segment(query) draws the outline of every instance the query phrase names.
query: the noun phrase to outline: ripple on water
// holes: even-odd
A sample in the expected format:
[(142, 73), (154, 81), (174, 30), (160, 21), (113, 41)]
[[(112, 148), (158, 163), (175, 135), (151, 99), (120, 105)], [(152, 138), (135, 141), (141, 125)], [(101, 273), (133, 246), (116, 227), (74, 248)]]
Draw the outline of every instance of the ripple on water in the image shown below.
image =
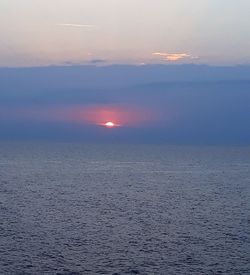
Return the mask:
[(0, 254), (0, 269), (3, 274), (60, 274), (64, 275), (93, 274), (225, 274), (250, 274), (250, 233), (249, 228), (250, 198), (250, 148), (206, 148), (155, 146), (112, 145), (103, 147), (99, 145), (39, 144), (29, 146), (0, 144), (0, 235), (1, 239)]

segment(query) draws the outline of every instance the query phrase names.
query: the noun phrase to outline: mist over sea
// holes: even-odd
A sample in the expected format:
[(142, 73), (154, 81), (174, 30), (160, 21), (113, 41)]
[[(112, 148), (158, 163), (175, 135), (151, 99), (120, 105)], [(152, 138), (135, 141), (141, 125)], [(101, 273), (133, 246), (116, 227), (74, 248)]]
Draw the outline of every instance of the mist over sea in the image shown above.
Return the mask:
[(129, 144), (45, 143), (12, 143), (0, 142), (0, 274), (59, 274), (63, 275), (98, 274), (158, 274), (163, 275), (170, 274), (250, 274), (250, 147), (180, 146)]

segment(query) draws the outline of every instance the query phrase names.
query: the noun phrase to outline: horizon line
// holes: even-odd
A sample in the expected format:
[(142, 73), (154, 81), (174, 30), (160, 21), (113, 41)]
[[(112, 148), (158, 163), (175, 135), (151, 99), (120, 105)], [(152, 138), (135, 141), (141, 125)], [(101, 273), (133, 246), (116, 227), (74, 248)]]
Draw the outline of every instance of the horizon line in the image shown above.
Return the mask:
[(106, 64), (89, 64), (85, 63), (87, 64), (55, 64), (27, 66), (0, 66), (0, 69), (28, 69), (32, 68), (36, 69), (43, 68), (52, 68), (61, 67), (65, 68), (76, 67), (93, 67), (98, 68), (113, 67), (117, 66), (126, 67), (151, 67), (155, 66), (168, 67), (184, 67), (186, 66), (203, 67), (226, 68), (243, 67), (250, 67), (250, 63), (248, 64), (237, 64), (221, 65), (205, 64), (207, 63), (201, 64), (192, 63), (170, 64), (157, 63), (139, 64), (118, 63)]

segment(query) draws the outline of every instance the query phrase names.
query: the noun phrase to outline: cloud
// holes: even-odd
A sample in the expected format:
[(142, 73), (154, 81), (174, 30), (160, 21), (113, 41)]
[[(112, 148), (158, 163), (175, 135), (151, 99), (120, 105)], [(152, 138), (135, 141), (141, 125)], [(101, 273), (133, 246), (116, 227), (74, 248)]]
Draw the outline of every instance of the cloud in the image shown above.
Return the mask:
[(195, 57), (189, 54), (185, 53), (169, 53), (159, 52), (156, 52), (152, 53), (152, 55), (157, 56), (164, 58), (164, 60), (171, 61), (173, 62), (178, 61), (184, 59), (189, 59), (187, 58), (191, 59), (198, 58), (196, 57)]
[(67, 27), (78, 28), (93, 28), (97, 27), (95, 25), (85, 24), (78, 24), (64, 23), (60, 23), (62, 24), (57, 24), (57, 26)]
[(105, 63), (108, 61), (104, 59), (92, 59), (92, 61), (91, 59), (89, 63), (94, 64)]

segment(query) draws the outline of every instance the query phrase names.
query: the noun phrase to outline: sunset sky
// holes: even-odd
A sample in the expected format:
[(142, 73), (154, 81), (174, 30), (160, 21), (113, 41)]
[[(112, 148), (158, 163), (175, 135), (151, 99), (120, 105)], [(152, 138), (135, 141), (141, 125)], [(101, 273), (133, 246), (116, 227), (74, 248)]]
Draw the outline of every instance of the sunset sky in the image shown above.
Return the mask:
[(0, 140), (38, 139), (83, 140), (114, 141), (161, 142), (205, 144), (217, 143), (250, 144), (250, 30), (250, 0), (0, 0)]
[[(159, 142), (191, 144), (250, 144), (250, 66), (218, 67), (199, 65), (155, 65), (135, 66), (131, 65), (87, 66), (56, 66), (33, 68), (0, 68), (0, 140), (56, 140), (112, 142)], [(114, 123), (116, 127), (105, 127), (108, 122)]]
[(130, 64), (167, 63), (191, 63), (225, 65), (250, 64), (250, 18), (249, 14), (250, 6), (250, 0), (132, 0), (0, 0), (0, 66), (36, 66), (56, 64), (60, 65), (83, 64), (94, 64), (98, 65), (120, 63)]

